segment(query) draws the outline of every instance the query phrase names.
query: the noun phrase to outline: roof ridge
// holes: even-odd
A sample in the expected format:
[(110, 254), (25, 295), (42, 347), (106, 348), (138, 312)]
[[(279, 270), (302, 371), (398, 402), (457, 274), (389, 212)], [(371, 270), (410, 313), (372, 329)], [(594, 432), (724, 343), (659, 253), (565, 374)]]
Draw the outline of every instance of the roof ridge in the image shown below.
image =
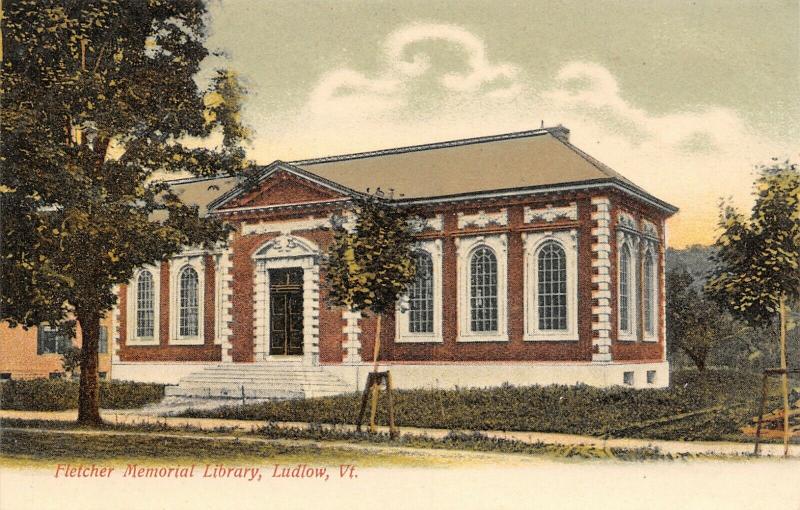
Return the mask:
[(618, 179), (634, 186), (639, 187), (619, 172), (592, 156), (569, 141), (561, 138), (555, 137), (568, 148), (584, 159), (600, 171), (608, 176), (608, 177)]
[(221, 173), (211, 176), (206, 176), (196, 177), (198, 176), (180, 178), (176, 179), (167, 179), (159, 182), (169, 183), (171, 185), (179, 184), (183, 184), (206, 181), (207, 180), (213, 180), (225, 178), (237, 178), (238, 176), (234, 175), (230, 175), (226, 173)]
[(560, 133), (567, 129), (562, 126), (544, 128), (478, 137), (474, 137), (438, 142), (360, 152), (291, 161), (291, 165), (309, 165), (358, 159), (413, 152), (446, 148), (514, 139), (550, 134), (558, 138), (554, 133)]

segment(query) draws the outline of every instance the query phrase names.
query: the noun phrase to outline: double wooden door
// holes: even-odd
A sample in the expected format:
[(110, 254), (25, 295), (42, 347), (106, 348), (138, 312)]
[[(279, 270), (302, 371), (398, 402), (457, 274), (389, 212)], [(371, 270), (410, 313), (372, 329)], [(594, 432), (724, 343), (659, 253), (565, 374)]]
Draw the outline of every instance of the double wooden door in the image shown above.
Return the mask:
[(303, 355), (303, 270), (299, 268), (289, 268), (287, 269), (273, 269), (269, 271), (270, 291), (270, 355)]

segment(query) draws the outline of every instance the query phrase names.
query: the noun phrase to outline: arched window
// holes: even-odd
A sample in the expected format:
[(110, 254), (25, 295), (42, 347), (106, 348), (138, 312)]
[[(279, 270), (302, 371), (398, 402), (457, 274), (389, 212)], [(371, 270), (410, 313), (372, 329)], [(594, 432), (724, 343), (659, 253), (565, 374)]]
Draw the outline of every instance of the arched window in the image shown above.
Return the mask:
[(655, 335), (655, 305), (657, 301), (655, 292), (657, 287), (655, 280), (656, 276), (654, 256), (650, 251), (645, 255), (644, 266), (644, 294), (643, 298), (644, 316), (644, 324), (645, 332), (649, 335)]
[(192, 337), (198, 335), (199, 327), (199, 319), (198, 312), (199, 308), (198, 285), (198, 275), (194, 268), (188, 267), (182, 270), (179, 279), (179, 336), (184, 337)]
[(621, 331), (626, 332), (631, 332), (630, 316), (631, 304), (631, 276), (632, 272), (631, 261), (631, 253), (629, 248), (626, 243), (622, 248), (620, 256), (619, 279), (619, 309), (620, 317), (619, 326)]
[(408, 297), (409, 311), (409, 333), (434, 333), (434, 299), (433, 276), (433, 263), (430, 254), (420, 251), (416, 257), (416, 274), (415, 279), (409, 289)]
[(479, 247), (473, 254), (470, 260), (470, 326), (472, 332), (496, 332), (498, 328), (498, 298), (497, 293), (498, 285), (497, 262), (495, 254), (488, 247)]
[(143, 270), (138, 277), (136, 287), (136, 336), (142, 338), (154, 337), (154, 294), (153, 275), (149, 270)]
[(567, 271), (566, 254), (564, 250), (558, 243), (549, 242), (540, 249), (538, 256), (537, 283), (538, 330), (567, 330)]

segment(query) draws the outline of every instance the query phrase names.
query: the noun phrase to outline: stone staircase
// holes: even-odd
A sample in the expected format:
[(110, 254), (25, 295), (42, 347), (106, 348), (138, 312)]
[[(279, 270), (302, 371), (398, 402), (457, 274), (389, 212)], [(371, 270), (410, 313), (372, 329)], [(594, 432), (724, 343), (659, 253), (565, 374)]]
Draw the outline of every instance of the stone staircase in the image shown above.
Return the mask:
[(240, 363), (225, 363), (207, 367), (182, 378), (177, 386), (166, 386), (165, 391), (166, 396), (173, 396), (203, 398), (222, 398), (241, 399), (244, 394), (244, 399), (273, 400), (296, 399), (329, 396), (352, 392), (354, 388), (335, 376), (325, 371), (322, 367), (306, 366), (298, 362), (280, 362)]

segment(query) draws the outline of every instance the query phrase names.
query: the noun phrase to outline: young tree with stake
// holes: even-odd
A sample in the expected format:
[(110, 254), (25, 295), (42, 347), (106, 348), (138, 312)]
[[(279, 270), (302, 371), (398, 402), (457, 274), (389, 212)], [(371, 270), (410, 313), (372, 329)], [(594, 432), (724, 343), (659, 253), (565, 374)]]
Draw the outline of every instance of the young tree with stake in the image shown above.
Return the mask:
[(730, 205), (722, 204), (720, 223), (722, 232), (716, 243), (718, 251), (713, 257), (716, 267), (704, 290), (734, 315), (754, 325), (772, 325), (777, 317), (779, 321), (784, 417), (784, 452), (788, 456), (789, 432), (789, 413), (786, 338), (787, 329), (794, 326), (787, 321), (789, 308), (800, 300), (800, 172), (796, 163), (774, 161), (772, 165), (760, 167), (760, 174), (755, 183), (755, 203), (748, 220)]
[[(328, 264), (326, 279), (329, 290), (329, 299), (332, 305), (343, 307), (351, 311), (366, 311), (376, 315), (376, 329), (373, 353), (373, 372), (377, 374), (381, 343), (381, 324), (383, 315), (394, 311), (399, 297), (406, 292), (414, 278), (416, 269), (413, 255), (414, 237), (412, 222), (413, 215), (409, 209), (394, 206), (386, 200), (379, 191), (374, 195), (354, 196), (351, 212), (355, 220), (354, 226), (350, 231), (340, 224), (334, 225), (335, 237), (328, 254)], [(373, 429), (378, 385), (372, 387), (372, 406), (371, 425)]]

